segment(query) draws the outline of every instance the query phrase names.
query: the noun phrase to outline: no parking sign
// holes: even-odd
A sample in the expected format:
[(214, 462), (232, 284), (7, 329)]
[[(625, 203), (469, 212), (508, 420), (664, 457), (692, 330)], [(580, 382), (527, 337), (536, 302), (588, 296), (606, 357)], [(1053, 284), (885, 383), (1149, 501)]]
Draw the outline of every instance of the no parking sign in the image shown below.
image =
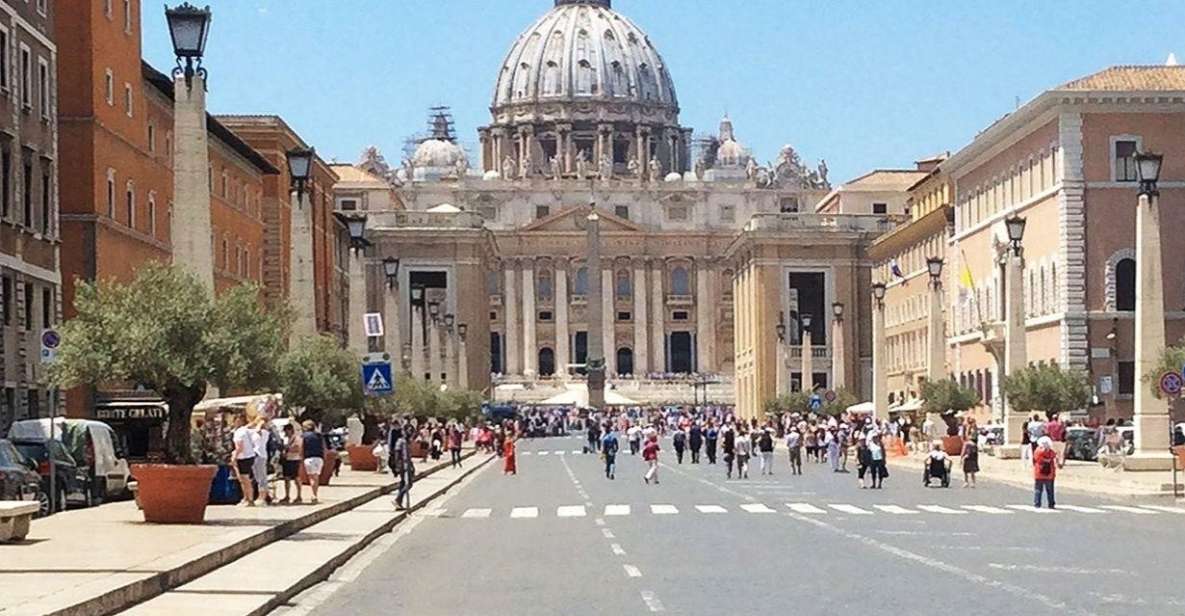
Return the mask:
[(1183, 379), (1181, 373), (1169, 371), (1162, 374), (1159, 380), (1159, 388), (1163, 394), (1173, 397), (1180, 395), (1183, 387)]

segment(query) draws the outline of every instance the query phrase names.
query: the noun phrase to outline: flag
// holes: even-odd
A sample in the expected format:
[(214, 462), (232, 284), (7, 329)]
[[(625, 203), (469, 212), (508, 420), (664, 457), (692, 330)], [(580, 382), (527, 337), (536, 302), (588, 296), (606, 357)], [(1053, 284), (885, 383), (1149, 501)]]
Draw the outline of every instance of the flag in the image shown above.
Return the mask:
[(905, 276), (902, 271), (900, 266), (896, 259), (892, 259), (890, 262), (890, 270), (893, 275), (899, 279), (905, 281)]
[(975, 283), (965, 252), (960, 249), (961, 263), (961, 268), (959, 276), (959, 295), (960, 303), (969, 307), (973, 302), (975, 305), (975, 309), (980, 321), (982, 322), (982, 317), (976, 296)]

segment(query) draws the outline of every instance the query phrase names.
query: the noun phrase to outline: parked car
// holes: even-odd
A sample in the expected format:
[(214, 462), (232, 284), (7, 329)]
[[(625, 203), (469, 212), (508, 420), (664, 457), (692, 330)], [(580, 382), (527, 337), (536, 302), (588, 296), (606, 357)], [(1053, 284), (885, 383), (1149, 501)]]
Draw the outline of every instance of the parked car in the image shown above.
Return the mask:
[(1066, 429), (1066, 459), (1088, 461), (1092, 462), (1097, 460), (1099, 445), (1097, 429), (1079, 426), (1072, 426)]
[[(127, 493), (130, 469), (114, 431), (110, 426), (100, 421), (62, 418), (55, 418), (55, 437), (65, 444), (70, 454), (89, 474), (88, 484), (92, 491), (90, 498), (97, 503)], [(9, 434), (12, 439), (46, 439), (50, 437), (49, 418), (14, 421)]]
[(5, 439), (0, 439), (0, 500), (38, 501), (41, 505), (39, 515), (46, 515), (49, 510), (49, 501), (47, 493), (42, 490), (40, 475), (36, 472), (37, 465), (26, 457), (9, 441)]
[[(70, 505), (87, 507), (99, 504), (94, 500), (89, 471), (85, 468), (78, 465), (63, 443), (56, 439), (30, 439), (10, 438), (11, 442), (24, 457), (36, 462), (38, 472), (41, 478), (41, 489), (47, 494), (56, 493), (52, 512), (63, 511)], [(55, 480), (52, 492), (50, 485), (50, 455), (54, 460)]]

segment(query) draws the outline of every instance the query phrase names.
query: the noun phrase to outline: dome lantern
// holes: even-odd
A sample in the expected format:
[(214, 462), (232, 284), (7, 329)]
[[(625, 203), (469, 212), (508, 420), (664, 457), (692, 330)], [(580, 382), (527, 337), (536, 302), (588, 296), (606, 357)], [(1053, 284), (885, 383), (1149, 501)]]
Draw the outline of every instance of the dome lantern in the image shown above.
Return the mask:
[(611, 0), (555, 0), (555, 6), (579, 4), (601, 6), (607, 8), (611, 8)]

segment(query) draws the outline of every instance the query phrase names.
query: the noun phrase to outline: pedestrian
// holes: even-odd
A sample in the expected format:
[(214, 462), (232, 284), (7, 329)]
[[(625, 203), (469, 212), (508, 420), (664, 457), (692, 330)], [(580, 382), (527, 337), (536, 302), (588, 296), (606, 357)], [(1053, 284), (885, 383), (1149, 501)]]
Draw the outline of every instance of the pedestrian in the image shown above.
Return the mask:
[(507, 435), (503, 442), (502, 449), (502, 455), (504, 459), (504, 474), (517, 475), (516, 454), (516, 447), (513, 435)]
[(611, 480), (615, 479), (615, 460), (619, 449), (618, 436), (610, 423), (600, 445), (603, 458), (605, 462), (605, 474), (607, 478)]
[(749, 437), (745, 434), (743, 424), (736, 436), (734, 445), (736, 456), (737, 479), (747, 479), (748, 463), (752, 449), (752, 443)]
[(1057, 456), (1057, 461), (1059, 468), (1064, 467), (1065, 463), (1066, 439), (1066, 428), (1059, 415), (1055, 413), (1050, 416), (1049, 420), (1045, 425), (1045, 433), (1052, 441), (1052, 447)]
[(266, 507), (272, 505), (272, 498), (269, 487), (269, 465), (271, 432), (268, 428), (266, 419), (262, 416), (258, 416), (252, 424), (253, 428), (251, 434), (255, 454), (252, 467), (252, 474), (255, 484), (258, 497)]
[(461, 453), (464, 434), (462, 425), (458, 423), (452, 426), (448, 433), (448, 442), (451, 459), (451, 465), (454, 469), (462, 467), (462, 458)]
[(736, 437), (735, 430), (732, 426), (726, 425), (723, 434), (723, 446), (722, 444), (723, 457), (726, 467), (727, 478), (732, 479), (733, 465), (735, 458), (735, 451)]
[(1034, 413), (1030, 421), (1028, 422), (1026, 430), (1028, 434), (1030, 443), (1030, 447), (1034, 455), (1039, 445), (1039, 440), (1046, 435), (1045, 423), (1041, 420), (1039, 415)]
[(658, 455), (660, 450), (657, 433), (649, 437), (642, 451), (643, 459), (647, 464), (648, 468), (643, 478), (645, 483), (648, 484), (652, 481), (657, 485), (659, 483), (658, 472)]
[(242, 493), (240, 504), (250, 507), (255, 506), (255, 496), (252, 483), (252, 477), (255, 454), (253, 431), (247, 424), (246, 416), (242, 414), (236, 414), (233, 421), (235, 428), (232, 434), (233, 449), (231, 461), (236, 473)]
[(873, 436), (869, 445), (871, 455), (872, 489), (883, 489), (883, 480), (888, 477), (888, 474), (885, 457), (885, 451), (880, 434), (878, 433)]
[(672, 439), (675, 452), (676, 453), (677, 463), (681, 465), (683, 462), (683, 456), (686, 445), (686, 433), (681, 429), (677, 429), (673, 435)]
[(790, 468), (792, 475), (802, 475), (802, 437), (800, 432), (795, 428), (790, 428), (786, 434), (786, 443), (788, 451), (788, 456)]
[(826, 450), (826, 456), (833, 472), (839, 472), (839, 443), (837, 434), (835, 429), (828, 429), (824, 437), (824, 442)]
[(600, 428), (598, 424), (594, 419), (590, 417), (588, 423), (586, 453), (593, 453), (599, 451), (600, 443)]
[(762, 432), (758, 440), (758, 448), (760, 453), (761, 475), (773, 475), (773, 456), (774, 444), (772, 430), (767, 427)]
[(310, 504), (318, 504), (318, 493), (321, 473), (324, 466), (324, 453), (325, 447), (322, 435), (317, 432), (314, 423), (310, 420), (305, 420), (302, 425), (303, 430), (302, 437), (302, 452), (303, 458), (302, 462), (312, 493)]
[(1053, 440), (1047, 436), (1042, 436), (1038, 441), (1038, 448), (1034, 453), (1033, 459), (1034, 477), (1034, 508), (1040, 508), (1042, 503), (1042, 493), (1044, 492), (1049, 509), (1055, 509), (1055, 497), (1054, 486), (1057, 468), (1057, 455), (1053, 448)]
[(979, 454), (977, 441), (970, 439), (964, 441), (961, 455), (961, 459), (964, 476), (963, 488), (969, 487), (974, 488), (976, 483), (976, 474), (979, 470), (979, 462), (978, 458)]
[(857, 468), (858, 481), (860, 489), (866, 489), (865, 477), (871, 468), (873, 463), (871, 452), (866, 437), (862, 435), (859, 436), (856, 450)]
[[(297, 504), (302, 503), (302, 485), (299, 479), (299, 470), (303, 456), (301, 439), (297, 437), (294, 424), (290, 422), (284, 426), (284, 450), (282, 463), (282, 474), (284, 482), (284, 497), (280, 502), (284, 504), (292, 503)], [(290, 484), (296, 484), (296, 499), (290, 501)]]
[(411, 507), (410, 491), (414, 482), (414, 464), (411, 454), (410, 440), (408, 436), (409, 426), (394, 425), (388, 435), (388, 465), (393, 475), (399, 483), (393, 503), (397, 510), (405, 510)]
[(705, 451), (709, 464), (713, 465), (716, 464), (717, 443), (719, 435), (719, 431), (716, 427), (715, 422), (710, 420), (705, 435)]
[(631, 455), (637, 455), (641, 448), (642, 430), (640, 426), (633, 422), (627, 430), (627, 435)]
[(703, 444), (703, 429), (698, 419), (690, 429), (688, 440), (692, 464), (700, 464), (700, 454)]

